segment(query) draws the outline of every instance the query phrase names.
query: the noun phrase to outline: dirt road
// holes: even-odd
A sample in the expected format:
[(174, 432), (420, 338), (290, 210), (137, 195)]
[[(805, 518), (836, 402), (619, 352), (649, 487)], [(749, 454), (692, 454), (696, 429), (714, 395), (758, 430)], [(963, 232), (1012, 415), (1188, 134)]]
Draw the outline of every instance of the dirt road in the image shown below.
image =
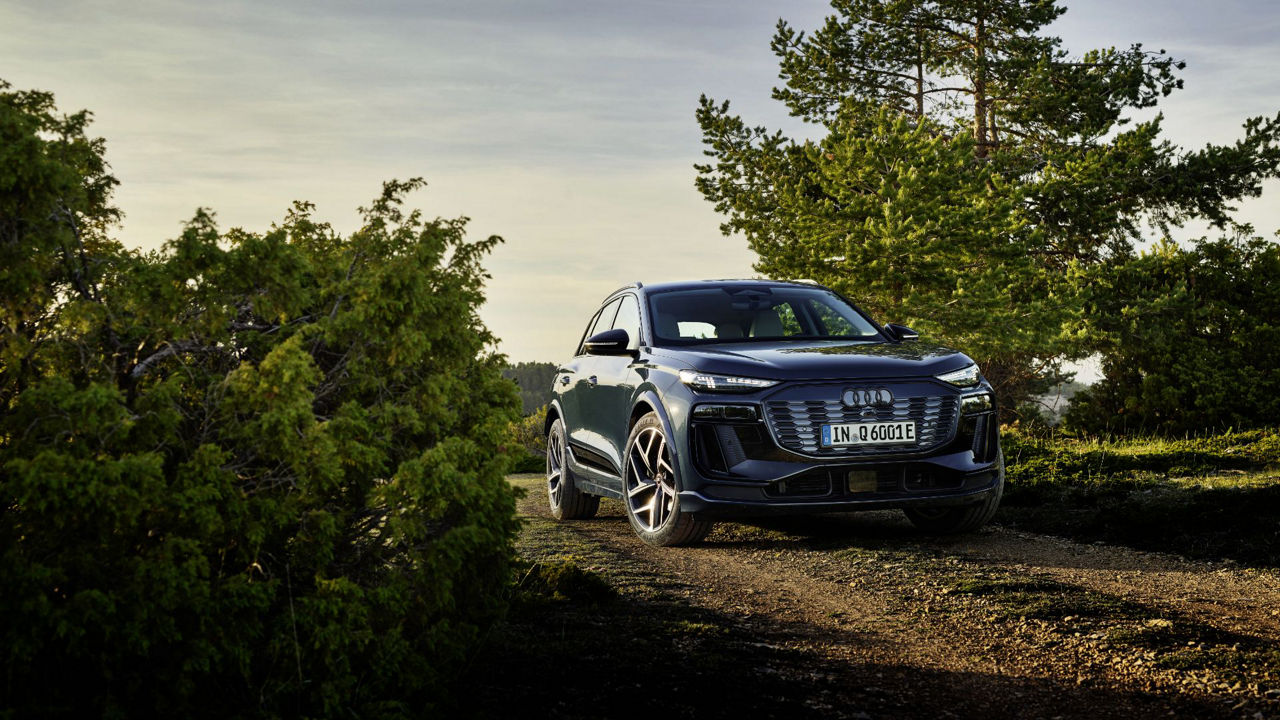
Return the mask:
[(800, 518), (763, 524), (722, 523), (701, 546), (673, 549), (647, 547), (634, 538), (618, 503), (605, 501), (597, 519), (559, 524), (548, 518), (540, 476), (515, 476), (512, 482), (528, 492), (519, 505), (526, 522), (518, 547), (529, 560), (553, 564), (567, 559), (598, 574), (613, 588), (608, 601), (597, 592), (517, 609), (476, 666), (494, 669), (494, 676), (475, 679), (480, 714), (511, 713), (545, 717), (1119, 718), (1152, 717), (1280, 717), (1280, 573), (1099, 545), (1086, 545), (993, 527), (975, 535), (937, 540), (918, 535), (897, 512)]

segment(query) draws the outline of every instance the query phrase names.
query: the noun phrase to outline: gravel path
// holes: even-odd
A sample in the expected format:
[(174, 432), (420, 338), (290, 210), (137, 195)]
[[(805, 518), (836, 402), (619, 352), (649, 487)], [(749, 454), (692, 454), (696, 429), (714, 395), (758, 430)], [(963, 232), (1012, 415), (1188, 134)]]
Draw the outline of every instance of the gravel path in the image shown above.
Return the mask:
[[(672, 625), (688, 637), (672, 639), (666, 664), (677, 669), (712, 652), (730, 657), (721, 671), (698, 675), (720, 685), (709, 699), (659, 702), (680, 717), (722, 717), (753, 707), (757, 716), (794, 716), (801, 709), (815, 717), (989, 717), (993, 718), (1280, 717), (1280, 576), (1275, 571), (1190, 561), (1173, 556), (1102, 545), (1087, 545), (995, 527), (967, 537), (936, 539), (919, 536), (897, 512), (790, 519), (762, 524), (722, 523), (702, 545), (686, 548), (651, 548), (633, 536), (619, 503), (604, 501), (597, 519), (557, 524), (549, 518), (539, 476), (514, 476), (513, 483), (527, 490), (519, 508), (527, 523), (519, 548), (527, 558), (549, 561), (568, 556), (602, 574), (620, 593), (618, 606), (606, 612), (663, 618), (688, 610), (711, 620)], [(598, 705), (615, 701), (607, 687), (582, 690)], [(590, 716), (570, 702), (548, 716)], [(570, 620), (561, 619), (561, 631), (593, 613), (579, 609)], [(622, 628), (615, 649), (634, 641)], [(523, 631), (536, 633), (541, 617), (534, 617)], [(600, 684), (586, 671), (579, 682)], [(598, 656), (606, 666), (614, 657), (606, 651)], [(625, 709), (605, 716), (631, 716)]]

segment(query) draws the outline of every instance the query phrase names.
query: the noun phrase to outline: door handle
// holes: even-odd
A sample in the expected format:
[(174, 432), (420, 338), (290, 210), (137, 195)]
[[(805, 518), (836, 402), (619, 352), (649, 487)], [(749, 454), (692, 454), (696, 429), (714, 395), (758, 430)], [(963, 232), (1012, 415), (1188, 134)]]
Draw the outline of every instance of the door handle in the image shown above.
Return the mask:
[(598, 377), (594, 375), (588, 378), (588, 383), (593, 387), (597, 385), (598, 381)]

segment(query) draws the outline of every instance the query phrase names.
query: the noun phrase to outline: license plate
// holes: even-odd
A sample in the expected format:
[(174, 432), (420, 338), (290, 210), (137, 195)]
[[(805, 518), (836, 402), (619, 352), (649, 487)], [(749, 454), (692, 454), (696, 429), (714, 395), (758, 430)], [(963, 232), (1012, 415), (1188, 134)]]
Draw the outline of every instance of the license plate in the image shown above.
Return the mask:
[(877, 422), (821, 425), (821, 443), (823, 447), (906, 444), (916, 444), (916, 423), (909, 421), (901, 422)]

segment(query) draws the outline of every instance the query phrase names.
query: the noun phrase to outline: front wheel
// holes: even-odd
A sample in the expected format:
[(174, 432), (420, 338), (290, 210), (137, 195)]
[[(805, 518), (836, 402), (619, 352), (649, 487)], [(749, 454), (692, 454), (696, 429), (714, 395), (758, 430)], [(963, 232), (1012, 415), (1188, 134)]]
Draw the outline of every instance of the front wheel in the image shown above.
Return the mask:
[(624, 475), (624, 503), (629, 521), (637, 535), (646, 543), (659, 546), (675, 546), (696, 543), (705, 537), (712, 528), (713, 523), (684, 512), (680, 507), (678, 491), (679, 485), (669, 441), (656, 414), (650, 413), (642, 417), (634, 426), (628, 438)]
[(995, 489), (981, 502), (965, 506), (936, 508), (905, 508), (904, 513), (916, 528), (926, 533), (942, 535), (969, 532), (979, 529), (988, 523), (995, 514), (1001, 499), (1005, 482), (1003, 456), (1001, 455), (997, 464), (998, 478)]
[(558, 417), (553, 423), (547, 437), (546, 475), (548, 496), (551, 515), (558, 520), (583, 519), (593, 517), (598, 511), (600, 497), (584, 493), (576, 487), (573, 476), (567, 465), (566, 436), (563, 422)]

